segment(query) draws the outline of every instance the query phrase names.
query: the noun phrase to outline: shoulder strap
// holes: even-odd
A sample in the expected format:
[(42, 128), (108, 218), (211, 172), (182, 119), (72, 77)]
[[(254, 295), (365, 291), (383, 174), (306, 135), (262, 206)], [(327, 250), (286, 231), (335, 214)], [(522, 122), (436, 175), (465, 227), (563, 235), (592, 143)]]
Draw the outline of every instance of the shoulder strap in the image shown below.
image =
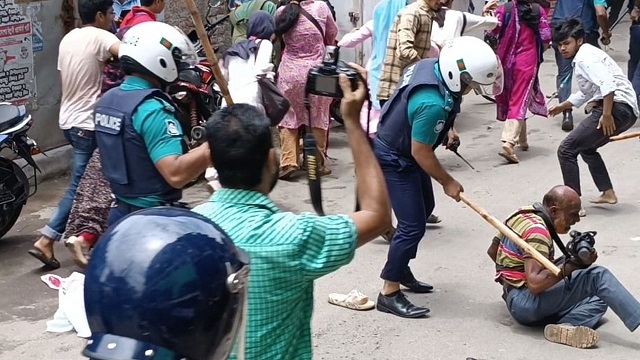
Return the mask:
[(324, 43), (324, 38), (325, 36), (323, 28), (321, 26), (318, 21), (301, 6), (299, 6), (300, 8), (300, 14), (307, 18), (311, 23), (315, 26), (322, 36)]
[(461, 13), (463, 17), (463, 23), (462, 28), (460, 32), (460, 36), (463, 36), (467, 25), (467, 18), (464, 12), (461, 12)]
[(559, 249), (568, 260), (571, 256), (566, 249), (564, 244), (555, 230), (553, 223), (544, 210), (544, 209), (540, 203), (533, 204), (533, 209), (529, 209), (521, 210), (515, 213), (511, 216), (505, 221), (505, 225), (507, 225), (508, 221), (519, 215), (530, 213), (532, 213), (542, 218), (548, 231), (554, 242), (558, 247)]

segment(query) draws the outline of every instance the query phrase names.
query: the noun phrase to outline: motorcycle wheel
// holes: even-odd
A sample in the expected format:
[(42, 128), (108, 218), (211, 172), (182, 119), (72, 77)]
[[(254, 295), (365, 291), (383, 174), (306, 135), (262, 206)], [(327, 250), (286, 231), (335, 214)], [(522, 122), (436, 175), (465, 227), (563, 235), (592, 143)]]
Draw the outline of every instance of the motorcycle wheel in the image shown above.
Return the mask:
[(19, 216), (29, 194), (29, 183), (26, 175), (20, 167), (12, 161), (5, 158), (0, 158), (0, 200), (14, 198), (13, 202), (0, 205), (0, 238), (5, 236), (18, 220)]

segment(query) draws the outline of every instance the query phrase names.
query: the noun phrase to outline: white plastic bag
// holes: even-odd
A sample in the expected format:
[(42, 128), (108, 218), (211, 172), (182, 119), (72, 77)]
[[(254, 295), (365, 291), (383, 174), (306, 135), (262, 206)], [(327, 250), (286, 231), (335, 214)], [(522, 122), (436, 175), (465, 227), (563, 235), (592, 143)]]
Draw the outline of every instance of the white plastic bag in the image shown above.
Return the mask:
[(53, 289), (58, 290), (59, 294), (59, 307), (51, 320), (47, 322), (47, 332), (53, 332), (57, 333), (75, 330), (78, 336), (84, 338), (89, 338), (91, 334), (86, 315), (84, 304), (84, 275), (74, 271), (68, 278), (62, 278), (56, 275), (52, 274), (43, 275), (40, 279)]

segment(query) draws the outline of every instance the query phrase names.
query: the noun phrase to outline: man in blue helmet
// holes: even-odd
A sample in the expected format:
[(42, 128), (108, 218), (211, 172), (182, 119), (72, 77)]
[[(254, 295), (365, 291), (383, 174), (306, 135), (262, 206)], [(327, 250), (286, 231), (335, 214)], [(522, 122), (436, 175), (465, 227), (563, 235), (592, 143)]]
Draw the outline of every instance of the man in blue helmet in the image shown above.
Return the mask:
[(442, 166), (433, 152), (441, 143), (450, 144), (457, 138), (454, 132), (450, 132), (459, 109), (462, 96), (473, 90), (487, 95), (490, 88), (493, 95), (502, 91), (502, 68), (498, 59), (489, 45), (475, 37), (463, 36), (453, 40), (442, 49), (438, 59), (423, 59), (406, 68), (394, 93), (383, 107), (377, 136), (374, 142), (374, 151), (384, 174), (393, 210), (398, 220), (398, 225), (389, 248), (387, 262), (381, 274), (384, 284), (377, 301), (377, 310), (408, 318), (423, 317), (429, 313), (429, 309), (413, 305), (401, 291), (400, 284), (415, 293), (428, 293), (433, 291), (433, 286), (417, 280), (409, 268), (409, 263), (416, 255), (419, 243), (425, 233), (425, 220), (433, 211), (435, 203), (431, 177), (439, 182), (447, 195), (458, 201), (463, 188)]
[(245, 252), (235, 247), (231, 239), (213, 222), (188, 210), (169, 207), (159, 207), (143, 210), (128, 216), (104, 234), (92, 254), (92, 258), (86, 271), (84, 293), (86, 314), (92, 335), (83, 352), (84, 356), (96, 360), (179, 360), (225, 360), (229, 355), (238, 334), (241, 339), (245, 317), (249, 260)]

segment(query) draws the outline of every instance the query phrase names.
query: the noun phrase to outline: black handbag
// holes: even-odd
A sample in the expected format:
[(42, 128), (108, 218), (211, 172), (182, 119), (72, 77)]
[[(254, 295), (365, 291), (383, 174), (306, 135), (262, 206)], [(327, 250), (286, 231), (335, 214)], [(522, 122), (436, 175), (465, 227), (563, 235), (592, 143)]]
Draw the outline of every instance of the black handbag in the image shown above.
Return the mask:
[(274, 82), (273, 82), (265, 76), (261, 76), (257, 79), (260, 90), (261, 90), (262, 104), (265, 110), (266, 115), (271, 121), (271, 126), (277, 126), (283, 119), (290, 108), (290, 102), (278, 88)]

